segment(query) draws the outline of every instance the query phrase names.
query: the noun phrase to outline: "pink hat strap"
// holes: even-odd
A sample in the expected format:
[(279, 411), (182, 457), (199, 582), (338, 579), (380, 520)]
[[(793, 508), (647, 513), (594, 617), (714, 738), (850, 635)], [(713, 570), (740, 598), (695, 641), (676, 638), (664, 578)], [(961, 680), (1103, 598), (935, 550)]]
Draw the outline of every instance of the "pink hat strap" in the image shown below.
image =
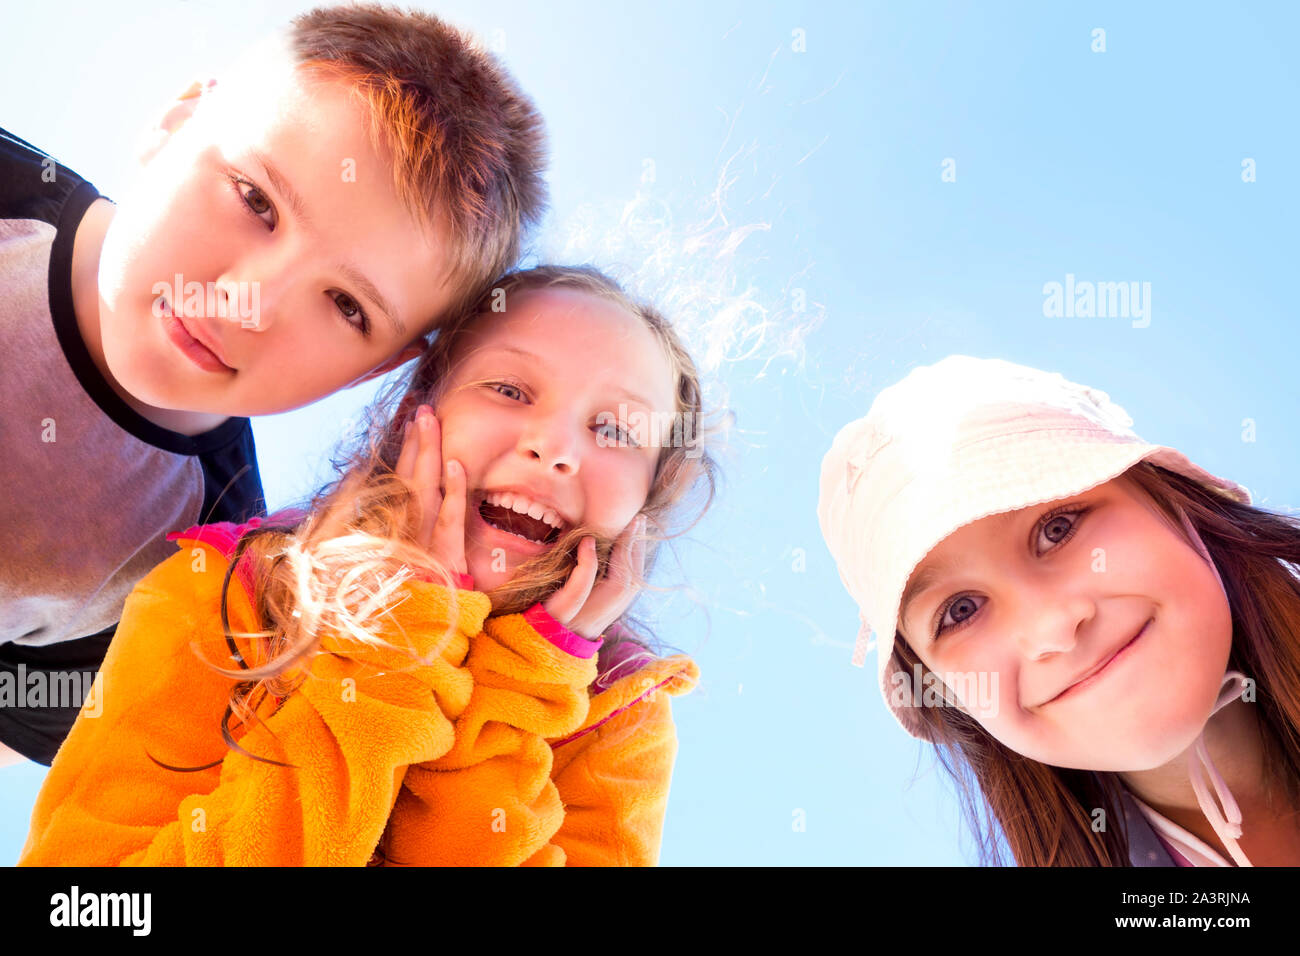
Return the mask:
[(861, 668), (865, 666), (866, 659), (869, 652), (875, 645), (872, 633), (864, 614), (859, 612), (860, 627), (855, 640), (852, 662), (853, 666)]

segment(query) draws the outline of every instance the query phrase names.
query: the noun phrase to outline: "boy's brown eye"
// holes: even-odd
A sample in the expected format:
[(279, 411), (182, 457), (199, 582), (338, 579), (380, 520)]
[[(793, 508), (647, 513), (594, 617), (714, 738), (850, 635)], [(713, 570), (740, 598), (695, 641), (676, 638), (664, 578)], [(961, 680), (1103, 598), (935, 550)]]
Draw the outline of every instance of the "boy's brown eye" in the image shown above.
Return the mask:
[(244, 198), (248, 202), (253, 211), (260, 215), (270, 210), (271, 208), (269, 201), (257, 190), (253, 187)]
[[(338, 292), (339, 293), (330, 293), (338, 310), (342, 317), (344, 322), (365, 336), (369, 335), (370, 325), (368, 317), (359, 304), (350, 296), (345, 293)], [(352, 321), (355, 316), (359, 321)]]
[[(274, 207), (269, 199), (256, 185), (236, 174), (230, 173), (227, 177), (234, 192), (247, 214), (260, 221), (273, 231), (275, 227)], [(265, 218), (268, 213), (272, 215), (270, 219)]]

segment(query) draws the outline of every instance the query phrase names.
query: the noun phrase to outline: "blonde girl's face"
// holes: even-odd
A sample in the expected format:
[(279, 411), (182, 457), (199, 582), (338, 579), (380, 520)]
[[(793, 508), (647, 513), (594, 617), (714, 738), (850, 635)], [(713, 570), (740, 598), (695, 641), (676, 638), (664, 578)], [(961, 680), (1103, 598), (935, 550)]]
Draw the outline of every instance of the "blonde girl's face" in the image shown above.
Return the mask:
[[(652, 423), (670, 420), (675, 410), (676, 383), (673, 367), (654, 333), (641, 318), (602, 298), (575, 289), (549, 288), (510, 293), (506, 312), (483, 314), (452, 353), (452, 372), (434, 408), (442, 428), (444, 460), (455, 459), (464, 466), (467, 481), (466, 560), (477, 589), (487, 591), (508, 581), (519, 565), (548, 547), (546, 516), (562, 520), (564, 531), (579, 524), (612, 538), (620, 534), (644, 506), (656, 472), (662, 444)], [(537, 506), (528, 517), (517, 512), (520, 496)], [(513, 488), (510, 507), (488, 497)]]
[(1149, 769), (1166, 763), (1191, 746), (1211, 714), (1227, 666), (1232, 631), (1229, 604), (1213, 569), (1136, 487), (1121, 477), (1074, 497), (981, 519), (956, 531), (930, 552), (910, 577), (899, 628), (924, 664), (960, 694), (956, 697), (995, 739), (1024, 756), (1056, 767), (1112, 771)]

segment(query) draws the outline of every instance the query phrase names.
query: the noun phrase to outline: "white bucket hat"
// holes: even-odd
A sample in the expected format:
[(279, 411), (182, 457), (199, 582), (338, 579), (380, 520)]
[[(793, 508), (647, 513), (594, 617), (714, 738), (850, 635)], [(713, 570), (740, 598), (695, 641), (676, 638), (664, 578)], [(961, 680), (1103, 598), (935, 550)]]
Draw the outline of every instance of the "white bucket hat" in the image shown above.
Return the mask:
[(874, 631), (880, 689), (897, 722), (915, 738), (931, 739), (914, 707), (893, 706), (890, 667), (901, 597), (909, 577), (926, 555), (954, 531), (979, 519), (1078, 494), (1114, 478), (1144, 460), (1197, 481), (1211, 490), (1248, 505), (1250, 497), (1245, 488), (1204, 471), (1172, 448), (1147, 443), (1131, 431), (1132, 420), (1106, 393), (1067, 381), (1064, 377), (1000, 360), (953, 355), (933, 365), (914, 369), (902, 381), (881, 391), (866, 416), (841, 428), (822, 464), (817, 512), (820, 527), (845, 586), (859, 607), (861, 625), (852, 662), (863, 667), (869, 647), (868, 631)]

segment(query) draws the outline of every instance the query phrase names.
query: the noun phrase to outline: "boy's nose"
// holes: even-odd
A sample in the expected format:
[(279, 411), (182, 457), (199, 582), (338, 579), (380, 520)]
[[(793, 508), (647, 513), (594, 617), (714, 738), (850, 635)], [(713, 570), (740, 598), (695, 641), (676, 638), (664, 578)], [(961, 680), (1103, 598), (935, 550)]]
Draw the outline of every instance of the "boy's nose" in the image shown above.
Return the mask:
[(270, 312), (267, 308), (266, 284), (259, 280), (237, 280), (228, 275), (215, 282), (219, 309), (216, 317), (221, 318), (246, 330), (265, 331), (270, 325)]

